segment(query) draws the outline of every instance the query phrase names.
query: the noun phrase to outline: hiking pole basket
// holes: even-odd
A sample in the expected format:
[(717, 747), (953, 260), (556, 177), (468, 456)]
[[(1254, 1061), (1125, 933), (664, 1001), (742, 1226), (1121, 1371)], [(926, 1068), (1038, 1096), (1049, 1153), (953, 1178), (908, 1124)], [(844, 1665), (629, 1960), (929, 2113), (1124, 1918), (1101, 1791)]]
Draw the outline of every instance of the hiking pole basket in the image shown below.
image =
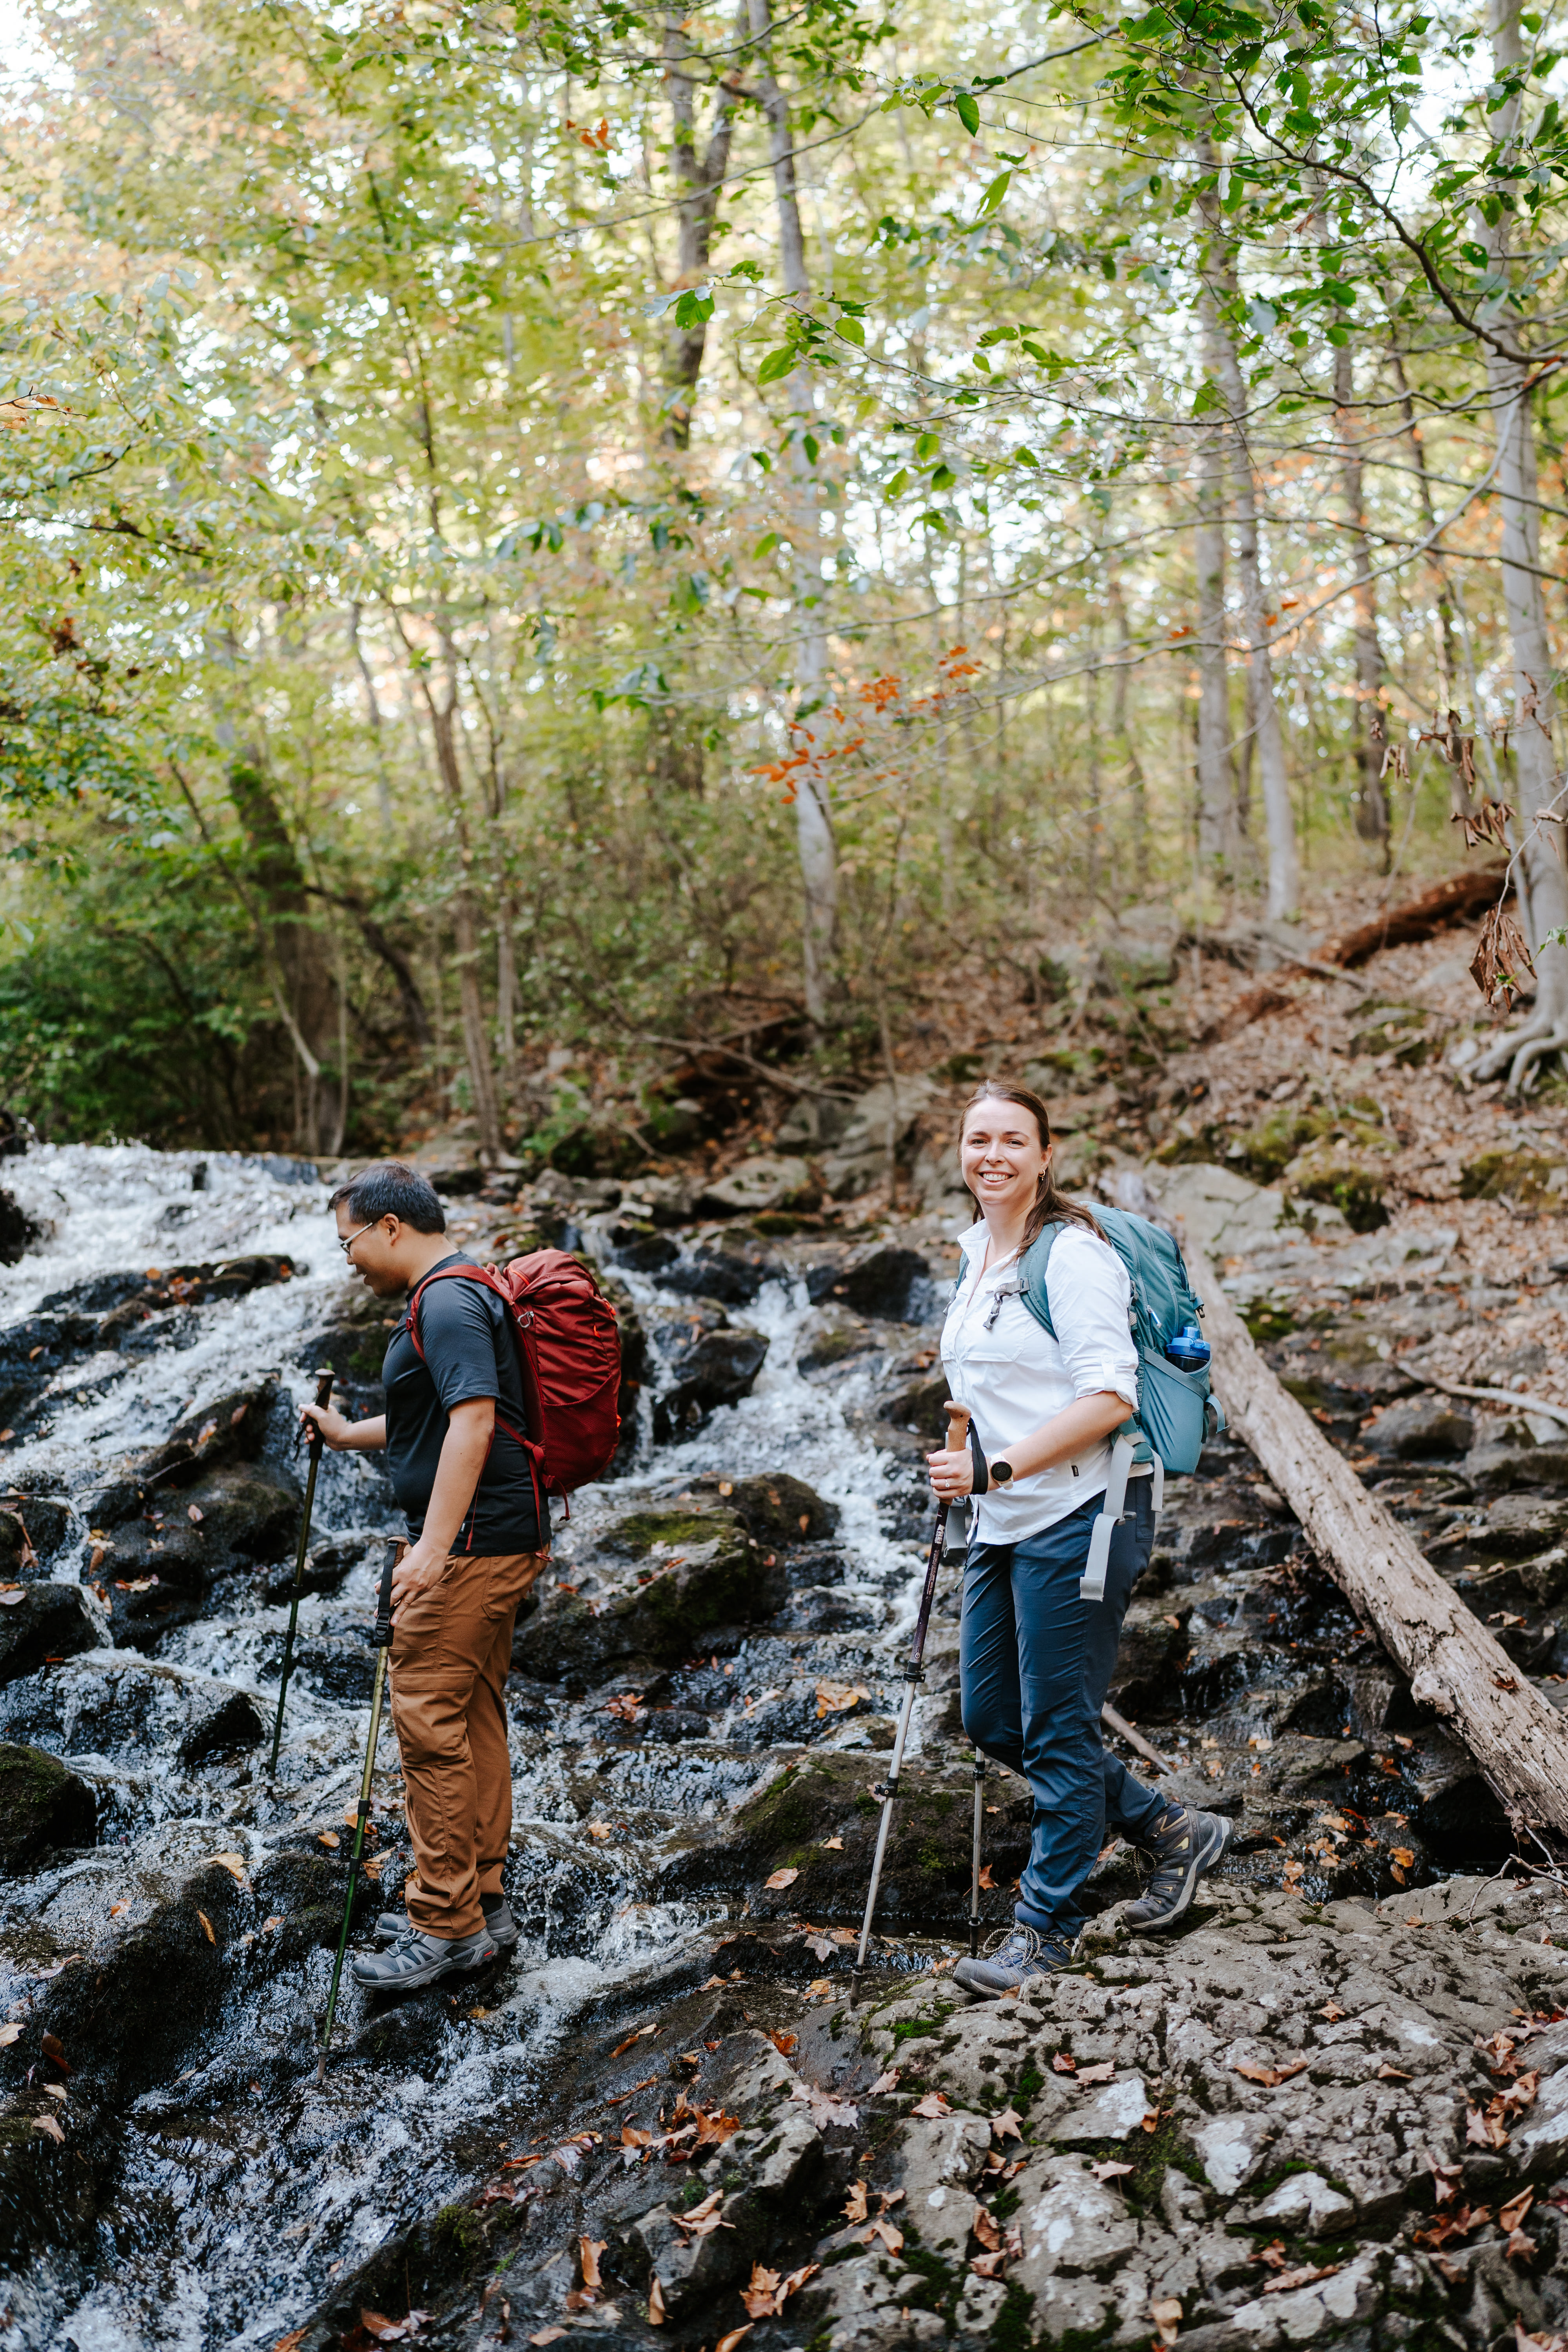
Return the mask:
[[(269, 1780), (276, 1776), (288, 1685), (292, 1669), (293, 1654), (318, 1472), (323, 1444), (319, 1425), (312, 1423), (308, 1444), (309, 1468), (300, 1521), (289, 1614), (282, 1662), (278, 1703), (268, 1771)], [(316, 1370), (316, 1405), (324, 1409), (330, 1402), (333, 1376), (330, 1367)]]
[[(857, 1977), (864, 1970), (901, 1766), (917, 1692), (923, 1680), (923, 1655), (937, 1580), (944, 1552), (950, 1502), (943, 1498), (938, 1505), (910, 1658), (905, 1669), (905, 1691), (889, 1773), (881, 1790), (882, 1804), (867, 1902), (855, 1966)], [(967, 1409), (949, 1400), (943, 1409), (947, 1418), (946, 1449), (952, 1453), (965, 1449), (971, 1416)]]
[(343, 1963), (349, 1937), (370, 1808), (371, 1786), (381, 1722), (392, 1630), (392, 1582), (398, 1555), (396, 1546), (392, 1546), (380, 1584), (373, 1640), (376, 1652), (370, 1728), (357, 1805), (354, 1836), (350, 1860), (349, 1881), (321, 2036), (317, 2082), (323, 2082)]

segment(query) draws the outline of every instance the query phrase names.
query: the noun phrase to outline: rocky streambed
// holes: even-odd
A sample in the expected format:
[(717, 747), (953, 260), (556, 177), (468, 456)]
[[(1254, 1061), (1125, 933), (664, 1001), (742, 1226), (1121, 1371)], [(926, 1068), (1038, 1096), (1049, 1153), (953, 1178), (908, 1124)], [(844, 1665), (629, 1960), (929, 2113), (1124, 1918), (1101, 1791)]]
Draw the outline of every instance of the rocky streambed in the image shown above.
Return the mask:
[[(515, 1646), (510, 1696), (518, 1821), (507, 1885), (524, 1933), (513, 1959), (452, 1990), (344, 2005), (324, 2084), (314, 2067), (368, 1713), (372, 1595), (392, 1508), (374, 1461), (324, 1463), (279, 1778), (265, 1773), (301, 1484), (292, 1421), (321, 1362), (352, 1408), (373, 1411), (386, 1311), (342, 1278), (309, 1171), (124, 1149), (37, 1150), (4, 1171), (37, 1235), (0, 1288), (0, 2344), (7, 2350), (518, 2342), (748, 2347), (1498, 2342), (1568, 2326), (1560, 2234), (1568, 2188), (1568, 1897), (1555, 1878), (1519, 1868), (1490, 1794), (1346, 1607), (1250, 1458), (1221, 1443), (1173, 1500), (1127, 1627), (1115, 1704), (1173, 1765), (1172, 1785), (1237, 1817), (1233, 1855), (1179, 1937), (1138, 1941), (1119, 1924), (1131, 1858), (1103, 1855), (1079, 1968), (1020, 2001), (968, 2008), (945, 1976), (967, 1916), (970, 1759), (957, 1717), (955, 1566), (943, 1584), (868, 1978), (849, 1974), (927, 1519), (919, 1456), (942, 1396), (934, 1322), (952, 1253), (936, 1223), (852, 1233), (779, 1217), (693, 1224), (675, 1187), (563, 1183), (452, 1203), (455, 1236), (483, 1254), (549, 1237), (587, 1250), (613, 1285), (626, 1341), (628, 1436), (611, 1481), (579, 1498)], [(1454, 1242), (1276, 1233), (1231, 1180), (1233, 1283), (1280, 1370), (1500, 1632), (1525, 1673), (1557, 1675), (1568, 1560), (1568, 1451), (1520, 1415), (1473, 1413), (1420, 1385), (1421, 1352), (1458, 1318), (1502, 1317), (1556, 1279), (1482, 1297)], [(985, 1793), (985, 1912), (1003, 1924), (1029, 1829), (1020, 1784), (993, 1770)], [(374, 1785), (377, 1837), (363, 1916), (395, 1896), (405, 1864), (395, 1747), (384, 1734)]]

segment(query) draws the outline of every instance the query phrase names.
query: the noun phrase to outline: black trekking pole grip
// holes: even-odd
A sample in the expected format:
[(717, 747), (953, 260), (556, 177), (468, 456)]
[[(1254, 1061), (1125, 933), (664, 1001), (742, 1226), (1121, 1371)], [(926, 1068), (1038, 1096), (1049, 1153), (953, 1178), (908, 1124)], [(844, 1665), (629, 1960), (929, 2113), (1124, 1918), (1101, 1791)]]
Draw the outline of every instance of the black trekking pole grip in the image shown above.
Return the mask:
[[(854, 1968), (858, 1978), (864, 1969), (888, 1843), (893, 1805), (897, 1798), (900, 1774), (917, 1690), (923, 1678), (923, 1655), (937, 1580), (944, 1552), (950, 1498), (942, 1497), (938, 1506), (909, 1662), (905, 1670), (906, 1687), (888, 1777), (880, 1790), (881, 1811), (865, 1912)], [(967, 1409), (950, 1400), (943, 1408), (947, 1418), (947, 1451), (964, 1451), (971, 1417)]]
[[(309, 1464), (306, 1490), (302, 1507), (289, 1615), (280, 1674), (279, 1691), (268, 1765), (268, 1779), (276, 1775), (288, 1686), (290, 1675), (316, 1484), (323, 1443), (319, 1425), (311, 1422), (308, 1444)], [(331, 1367), (316, 1370), (316, 1406), (325, 1409), (330, 1403), (333, 1377)]]

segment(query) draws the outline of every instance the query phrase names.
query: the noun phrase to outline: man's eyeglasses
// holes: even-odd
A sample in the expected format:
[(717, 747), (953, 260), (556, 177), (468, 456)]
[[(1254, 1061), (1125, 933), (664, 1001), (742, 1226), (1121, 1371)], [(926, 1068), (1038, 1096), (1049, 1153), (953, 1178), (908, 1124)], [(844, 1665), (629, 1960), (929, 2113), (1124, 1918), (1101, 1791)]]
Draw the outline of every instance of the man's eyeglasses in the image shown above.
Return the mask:
[(339, 1236), (338, 1245), (347, 1258), (351, 1256), (353, 1244), (366, 1231), (370, 1230), (377, 1221), (373, 1221), (346, 1236)]

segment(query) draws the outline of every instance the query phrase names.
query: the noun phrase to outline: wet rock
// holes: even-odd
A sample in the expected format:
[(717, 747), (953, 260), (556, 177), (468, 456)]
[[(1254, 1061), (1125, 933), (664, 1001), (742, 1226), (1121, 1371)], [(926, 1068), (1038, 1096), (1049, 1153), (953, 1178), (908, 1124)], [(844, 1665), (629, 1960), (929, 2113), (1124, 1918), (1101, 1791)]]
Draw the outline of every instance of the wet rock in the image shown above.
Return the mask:
[(763, 1596), (755, 1545), (734, 1517), (639, 1514), (603, 1540), (647, 1561), (642, 1570), (603, 1570), (574, 1591), (558, 1581), (541, 1591), (539, 1609), (518, 1627), (511, 1658), (515, 1670), (548, 1682), (594, 1679), (616, 1660), (673, 1660), (688, 1656), (708, 1628), (747, 1621)]
[(205, 1472), (233, 1463), (256, 1461), (265, 1444), (269, 1415), (278, 1393), (277, 1381), (268, 1379), (229, 1392), (198, 1407), (181, 1420), (163, 1444), (132, 1460), (121, 1474), (83, 1500), (83, 1513), (93, 1528), (115, 1528), (141, 1514), (150, 1503), (166, 1512), (175, 1490), (187, 1486)]
[(822, 1194), (805, 1159), (779, 1155), (764, 1155), (741, 1161), (723, 1177), (708, 1184), (702, 1192), (700, 1206), (711, 1213), (747, 1215), (792, 1210), (810, 1210), (818, 1204)]
[(661, 1231), (650, 1222), (622, 1216), (608, 1227), (605, 1235), (614, 1261), (634, 1271), (647, 1274), (658, 1273), (674, 1264), (679, 1255), (679, 1245), (668, 1232)]
[(0, 1579), (42, 1573), (43, 1564), (67, 1545), (77, 1528), (69, 1505), (63, 1497), (23, 1493), (14, 1489), (0, 1497)]
[(810, 1267), (806, 1278), (807, 1294), (814, 1304), (838, 1304), (862, 1316), (901, 1321), (924, 1318), (931, 1305), (931, 1270), (929, 1261), (919, 1251), (890, 1244), (881, 1244), (841, 1257), (826, 1259)]
[(710, 1299), (694, 1299), (688, 1310), (661, 1316), (653, 1325), (653, 1344), (668, 1367), (667, 1383), (654, 1400), (655, 1438), (660, 1444), (698, 1428), (712, 1411), (736, 1402), (749, 1392), (768, 1353), (769, 1339), (758, 1331), (732, 1328), (723, 1307)]
[(41, 1235), (41, 1228), (8, 1191), (0, 1187), (0, 1264), (16, 1264)]
[(133, 1652), (108, 1649), (83, 1653), (33, 1681), (10, 1685), (0, 1696), (0, 1727), (68, 1754), (144, 1762), (168, 1753), (188, 1767), (216, 1755), (253, 1747), (265, 1736), (261, 1712), (255, 1696), (238, 1686), (170, 1664), (148, 1662)]
[(744, 1306), (755, 1300), (766, 1282), (787, 1279), (786, 1268), (762, 1243), (736, 1234), (705, 1240), (668, 1267), (662, 1275), (663, 1286), (682, 1296), (729, 1306)]
[(841, 1516), (838, 1506), (824, 1499), (805, 1482), (782, 1471), (766, 1475), (731, 1479), (707, 1473), (691, 1482), (690, 1493), (706, 1500), (710, 1497), (737, 1517), (749, 1534), (762, 1545), (786, 1547), (820, 1541), (837, 1532)]
[[(866, 1756), (817, 1753), (773, 1780), (741, 1807), (722, 1838), (695, 1843), (672, 1861), (665, 1879), (668, 1891), (694, 1892), (745, 1885), (754, 1918), (801, 1916), (848, 1925), (860, 1920), (880, 1812), (875, 1761)], [(905, 1764), (892, 1819), (879, 1915), (888, 1925), (955, 1927), (968, 1916), (972, 1851), (971, 1781), (967, 1775)], [(987, 1820), (987, 1854), (997, 1889), (982, 1896), (987, 1917), (1011, 1916), (1012, 1898), (1000, 1891), (1026, 1860), (1030, 1807), (1014, 1780), (997, 1783), (998, 1811)], [(794, 1873), (784, 1885), (769, 1888), (764, 1881), (781, 1872)]]
[(0, 1600), (11, 1604), (0, 1608), (0, 1685), (37, 1672), (46, 1662), (95, 1648), (103, 1641), (107, 1630), (104, 1613), (89, 1592), (78, 1584), (45, 1581), (28, 1584), (18, 1595), (0, 1593)]
[(1189, 1652), (1190, 1602), (1178, 1611), (1156, 1597), (1150, 1600), (1135, 1599), (1127, 1610), (1111, 1685), (1117, 1706), (1136, 1715), (1168, 1701), (1175, 1677)]
[(1467, 1453), (1473, 1442), (1474, 1423), (1469, 1415), (1442, 1402), (1429, 1400), (1388, 1407), (1363, 1432), (1364, 1442), (1372, 1452), (1394, 1460), (1412, 1460)]
[(864, 1358), (877, 1352), (884, 1342), (871, 1323), (847, 1308), (829, 1306), (822, 1307), (803, 1325), (795, 1361), (805, 1378), (826, 1375), (831, 1380)]
[[(384, 1558), (385, 1536), (379, 1530), (353, 1530), (311, 1546), (307, 1554), (300, 1589), (303, 1593), (325, 1593), (336, 1591), (349, 1574), (370, 1560), (378, 1570)], [(288, 1603), (295, 1586), (295, 1558), (287, 1552), (262, 1570), (257, 1580), (258, 1597), (268, 1604)]]
[(91, 1844), (95, 1832), (97, 1808), (92, 1791), (81, 1779), (53, 1757), (32, 1746), (5, 1741), (0, 1744), (0, 1874), (16, 1876), (36, 1868), (46, 1854), (59, 1848)]

